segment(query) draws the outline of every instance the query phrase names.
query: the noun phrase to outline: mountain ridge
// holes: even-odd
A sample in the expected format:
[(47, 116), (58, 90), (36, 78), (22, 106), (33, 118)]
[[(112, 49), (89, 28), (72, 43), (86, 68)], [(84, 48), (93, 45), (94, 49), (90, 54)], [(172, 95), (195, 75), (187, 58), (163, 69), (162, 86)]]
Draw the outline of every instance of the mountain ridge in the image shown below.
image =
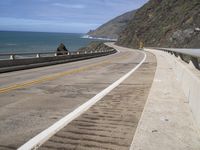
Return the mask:
[(94, 30), (90, 30), (87, 34), (89, 36), (95, 38), (102, 38), (113, 39), (117, 39), (122, 30), (124, 29), (128, 22), (132, 19), (133, 19), (134, 15), (136, 11), (137, 10), (132, 10), (134, 11), (130, 11), (112, 19), (99, 27), (98, 28)]

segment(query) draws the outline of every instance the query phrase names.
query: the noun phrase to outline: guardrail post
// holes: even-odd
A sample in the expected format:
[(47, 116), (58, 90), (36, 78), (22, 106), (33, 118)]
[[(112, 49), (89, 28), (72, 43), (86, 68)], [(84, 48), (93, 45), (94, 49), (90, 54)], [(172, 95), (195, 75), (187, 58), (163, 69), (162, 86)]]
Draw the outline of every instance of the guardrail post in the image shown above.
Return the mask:
[(55, 53), (54, 56), (57, 56), (57, 53)]
[(81, 53), (77, 52), (77, 56), (78, 55)]
[(191, 56), (191, 60), (196, 69), (200, 69), (199, 62), (198, 63), (198, 58), (192, 57)]
[(87, 51), (83, 52), (86, 54), (87, 54)]
[(10, 54), (10, 59), (13, 60), (15, 60), (15, 55), (13, 53), (11, 56)]
[(40, 53), (36, 54), (36, 58), (40, 58), (40, 54), (38, 54)]

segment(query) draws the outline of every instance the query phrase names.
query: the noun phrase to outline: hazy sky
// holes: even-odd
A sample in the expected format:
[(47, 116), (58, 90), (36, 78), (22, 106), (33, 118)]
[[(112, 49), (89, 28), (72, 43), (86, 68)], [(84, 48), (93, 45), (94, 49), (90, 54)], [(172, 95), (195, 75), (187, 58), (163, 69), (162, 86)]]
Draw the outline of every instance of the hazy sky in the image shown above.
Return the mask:
[(139, 8), (141, 6), (149, 0), (0, 0), (0, 30), (30, 31), (44, 31), (61, 32), (82, 33), (86, 32), (90, 29), (94, 29), (103, 23), (125, 12)]

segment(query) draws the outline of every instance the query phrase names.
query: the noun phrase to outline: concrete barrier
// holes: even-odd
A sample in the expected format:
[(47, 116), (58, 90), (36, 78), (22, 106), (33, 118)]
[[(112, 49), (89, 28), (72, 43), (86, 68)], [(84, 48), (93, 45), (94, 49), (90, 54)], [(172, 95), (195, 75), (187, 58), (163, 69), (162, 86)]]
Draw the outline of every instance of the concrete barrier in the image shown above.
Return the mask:
[(92, 53), (88, 54), (84, 54), (78, 53), (80, 54), (75, 54), (63, 56), (44, 57), (26, 58), (21, 59), (5, 60), (1, 60), (0, 63), (0, 73), (3, 73), (8, 72), (21, 70), (34, 68), (39, 67), (40, 67), (65, 63), (82, 60), (87, 59), (104, 56), (111, 54), (113, 54), (117, 52), (117, 51), (113, 49), (107, 52)]
[[(163, 54), (167, 56), (167, 59), (168, 61), (171, 65), (176, 75), (176, 78), (180, 84), (183, 91), (187, 99), (186, 103), (188, 103), (199, 128), (200, 128), (200, 71), (196, 69), (194, 65), (191, 62), (188, 64), (180, 59), (180, 58), (173, 55), (169, 53), (161, 51)], [(144, 49), (150, 51), (154, 49)]]

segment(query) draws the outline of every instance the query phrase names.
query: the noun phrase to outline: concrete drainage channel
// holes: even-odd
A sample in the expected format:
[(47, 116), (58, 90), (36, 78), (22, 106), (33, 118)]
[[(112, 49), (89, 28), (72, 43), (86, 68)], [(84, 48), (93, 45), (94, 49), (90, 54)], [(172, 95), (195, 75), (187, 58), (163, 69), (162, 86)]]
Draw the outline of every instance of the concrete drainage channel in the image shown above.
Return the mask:
[[(0, 73), (2, 73), (14, 71), (29, 69), (40, 67), (48, 66), (53, 65), (59, 64), (72, 62), (77, 61), (99, 57), (108, 55), (113, 54), (117, 52), (115, 49), (110, 49), (112, 50), (91, 52), (85, 52), (81, 53), (77, 52), (73, 53), (69, 53), (68, 55), (62, 56), (44, 56), (43, 58), (41, 54), (36, 54), (31, 53), (26, 55), (35, 55), (36, 57), (26, 58), (27, 57), (21, 58), (16, 59), (18, 58), (13, 59), (14, 57), (10, 57), (13, 58), (9, 60), (0, 60)], [(2, 54), (2, 56), (9, 56), (7, 55), (13, 56), (13, 54)], [(44, 53), (47, 54), (51, 54), (49, 53)], [(36, 56), (40, 56), (41, 57), (38, 57)], [(1, 53), (0, 55), (1, 57)], [(17, 55), (16, 53), (15, 55)], [(20, 55), (19, 53), (18, 55)], [(21, 55), (23, 55), (22, 53)]]

